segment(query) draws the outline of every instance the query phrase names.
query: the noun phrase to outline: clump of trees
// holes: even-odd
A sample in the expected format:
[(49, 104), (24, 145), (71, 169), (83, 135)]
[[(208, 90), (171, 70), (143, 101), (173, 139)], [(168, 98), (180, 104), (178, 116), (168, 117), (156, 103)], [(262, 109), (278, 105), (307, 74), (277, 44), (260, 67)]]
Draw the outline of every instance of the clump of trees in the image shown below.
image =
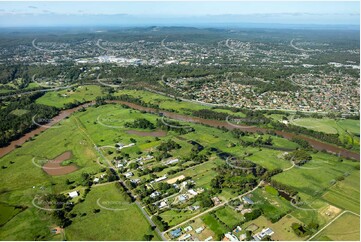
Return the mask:
[[(52, 118), (60, 112), (57, 108), (39, 104), (35, 104), (35, 100), (43, 95), (43, 93), (37, 93), (28, 96), (17, 98), (16, 100), (12, 101), (3, 108), (0, 109), (0, 134), (1, 132), (0, 141), (0, 147), (8, 145), (11, 141), (19, 138), (26, 133), (38, 127), (33, 121), (34, 116), (36, 113), (35, 121), (39, 124), (43, 124), (48, 122)], [(22, 109), (20, 110), (25, 110), (24, 114), (18, 115), (14, 114), (13, 111)]]
[(161, 129), (164, 130), (169, 131), (173, 131), (181, 135), (191, 132), (193, 132), (196, 130), (193, 128), (188, 126), (184, 126), (179, 123), (180, 122), (168, 120), (166, 122), (167, 124), (160, 119), (157, 119), (157, 121), (156, 126)]
[(148, 120), (144, 118), (139, 118), (131, 122), (126, 122), (124, 126), (128, 128), (132, 128), (147, 129), (155, 129), (155, 125), (151, 122)]
[(291, 197), (296, 196), (298, 193), (298, 191), (293, 188), (292, 187), (276, 181), (275, 180), (271, 180), (271, 185), (279, 191), (281, 191), (287, 194)]
[(272, 121), (271, 126), (278, 130), (282, 130), (293, 133), (298, 134), (303, 134), (317, 139), (326, 142), (334, 144), (348, 148), (346, 144), (342, 143), (340, 139), (339, 138), (339, 134), (328, 134), (321, 132), (309, 129), (303, 127), (290, 124), (286, 125), (280, 122), (273, 122)]
[(152, 218), (153, 221), (157, 226), (160, 231), (164, 231), (168, 229), (169, 227), (168, 223), (161, 218), (160, 216), (156, 215), (155, 214)]
[(285, 159), (290, 160), (291, 160), (297, 165), (302, 165), (312, 160), (312, 157), (307, 151), (303, 150), (295, 150), (295, 151), (288, 153), (285, 157)]
[(316, 231), (318, 230), (319, 226), (320, 225), (314, 222), (312, 222), (307, 225), (305, 225), (297, 223), (293, 223), (291, 226), (292, 230), (294, 231), (297, 236), (302, 237), (309, 235), (310, 235)]
[(291, 141), (296, 143), (302, 147), (304, 149), (309, 149), (311, 148), (310, 144), (306, 140), (295, 137), (294, 136), (291, 140)]

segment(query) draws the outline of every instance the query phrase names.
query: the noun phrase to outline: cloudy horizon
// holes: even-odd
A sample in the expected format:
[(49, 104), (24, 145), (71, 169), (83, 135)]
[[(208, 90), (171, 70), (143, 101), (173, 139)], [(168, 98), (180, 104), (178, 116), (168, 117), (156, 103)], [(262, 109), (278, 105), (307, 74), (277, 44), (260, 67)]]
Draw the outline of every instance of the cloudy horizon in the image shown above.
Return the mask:
[(74, 2), (1, 2), (0, 9), (0, 27), (55, 26), (82, 26), (97, 25), (101, 26), (110, 25), (118, 26), (151, 25), (163, 25), (170, 24), (174, 25), (205, 24), (239, 24), (244, 23), (255, 24), (306, 25), (360, 25), (360, 15), (359, 11), (360, 5), (358, 1), (342, 2), (309, 2), (286, 1), (278, 2), (262, 2), (258, 1), (252, 2), (240, 1), (242, 2)]

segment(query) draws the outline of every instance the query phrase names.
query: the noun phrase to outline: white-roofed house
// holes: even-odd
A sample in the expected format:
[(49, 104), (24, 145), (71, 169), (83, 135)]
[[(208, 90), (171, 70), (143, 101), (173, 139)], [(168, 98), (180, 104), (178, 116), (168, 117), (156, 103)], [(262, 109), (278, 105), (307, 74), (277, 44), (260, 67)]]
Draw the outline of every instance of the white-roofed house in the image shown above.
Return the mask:
[(72, 191), (74, 192), (70, 192), (69, 195), (68, 193), (69, 197), (74, 198), (79, 196), (79, 195), (77, 191)]

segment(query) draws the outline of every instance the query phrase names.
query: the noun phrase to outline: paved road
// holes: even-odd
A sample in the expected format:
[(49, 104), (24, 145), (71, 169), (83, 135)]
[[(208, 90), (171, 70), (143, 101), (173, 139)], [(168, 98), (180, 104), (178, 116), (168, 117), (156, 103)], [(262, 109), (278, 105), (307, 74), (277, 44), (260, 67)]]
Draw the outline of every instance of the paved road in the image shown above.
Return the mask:
[(155, 230), (157, 234), (161, 237), (163, 241), (167, 241), (167, 240), (164, 236), (156, 226), (149, 216), (143, 208), (138, 201), (135, 201), (136, 204), (142, 212), (145, 217), (146, 217), (148, 221), (151, 225), (152, 226), (156, 227)]
[(359, 217), (360, 217), (360, 215), (351, 211), (347, 210), (343, 211), (343, 212), (333, 219), (326, 225), (320, 230), (315, 234), (308, 239), (307, 241), (309, 241), (313, 239), (315, 237), (330, 225), (340, 217), (344, 214), (346, 213), (350, 213), (355, 215)]
[[(119, 180), (112, 182), (105, 183), (101, 184), (98, 184), (98, 186), (105, 185), (112, 183), (118, 182), (121, 183), (126, 190), (126, 193), (134, 199), (136, 204), (142, 212), (145, 217), (146, 217), (148, 221), (152, 226), (156, 226), (146, 212), (136, 199), (136, 196), (132, 194), (131, 190), (128, 188), (124, 180), (120, 179)], [(82, 128), (82, 124), (80, 120), (78, 119), (76, 119), (77, 124), (79, 129), (84, 132), (85, 136), (93, 143), (95, 149), (107, 162), (109, 166), (110, 167), (116, 170), (115, 166), (107, 159), (104, 156), (100, 150), (96, 145), (95, 143), (88, 134), (85, 129)], [(166, 240), (163, 235), (159, 230), (157, 227), (156, 227), (155, 231), (162, 239), (162, 240), (166, 241)]]

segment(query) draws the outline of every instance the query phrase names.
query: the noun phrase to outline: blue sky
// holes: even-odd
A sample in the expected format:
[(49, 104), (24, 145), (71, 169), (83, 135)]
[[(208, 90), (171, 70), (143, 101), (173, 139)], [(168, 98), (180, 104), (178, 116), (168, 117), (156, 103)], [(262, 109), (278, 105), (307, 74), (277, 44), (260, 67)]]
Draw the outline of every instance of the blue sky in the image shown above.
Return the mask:
[[(106, 15), (127, 14), (130, 22), (136, 18), (140, 21), (141, 17), (146, 23), (146, 19), (175, 19), (181, 17), (190, 18), (188, 19), (204, 17), (204, 21), (212, 21), (212, 15), (238, 15), (236, 16), (224, 18), (224, 21), (235, 21), (253, 23), (310, 24), (351, 24), (358, 25), (360, 20), (360, 5), (359, 1), (332, 1), (328, 2), (324, 1), (315, 2), (308, 1), (304, 2), (298, 1), (281, 1), (277, 2), (271, 1), (254, 1), (250, 2), (246, 1), (234, 2), (173, 2), (98, 2), (34, 2), (29, 1), (25, 2), (0, 2), (0, 26), (28, 25), (32, 23), (39, 24), (40, 18), (45, 26), (48, 18), (48, 23), (56, 22), (56, 19), (60, 25), (62, 21), (61, 15), (67, 15), (70, 20), (73, 16), (79, 20), (82, 16), (85, 23), (89, 17), (88, 15), (104, 15), (104, 21), (106, 21)], [(217, 21), (223, 21), (218, 16)], [(125, 17), (121, 19), (124, 21)]]

